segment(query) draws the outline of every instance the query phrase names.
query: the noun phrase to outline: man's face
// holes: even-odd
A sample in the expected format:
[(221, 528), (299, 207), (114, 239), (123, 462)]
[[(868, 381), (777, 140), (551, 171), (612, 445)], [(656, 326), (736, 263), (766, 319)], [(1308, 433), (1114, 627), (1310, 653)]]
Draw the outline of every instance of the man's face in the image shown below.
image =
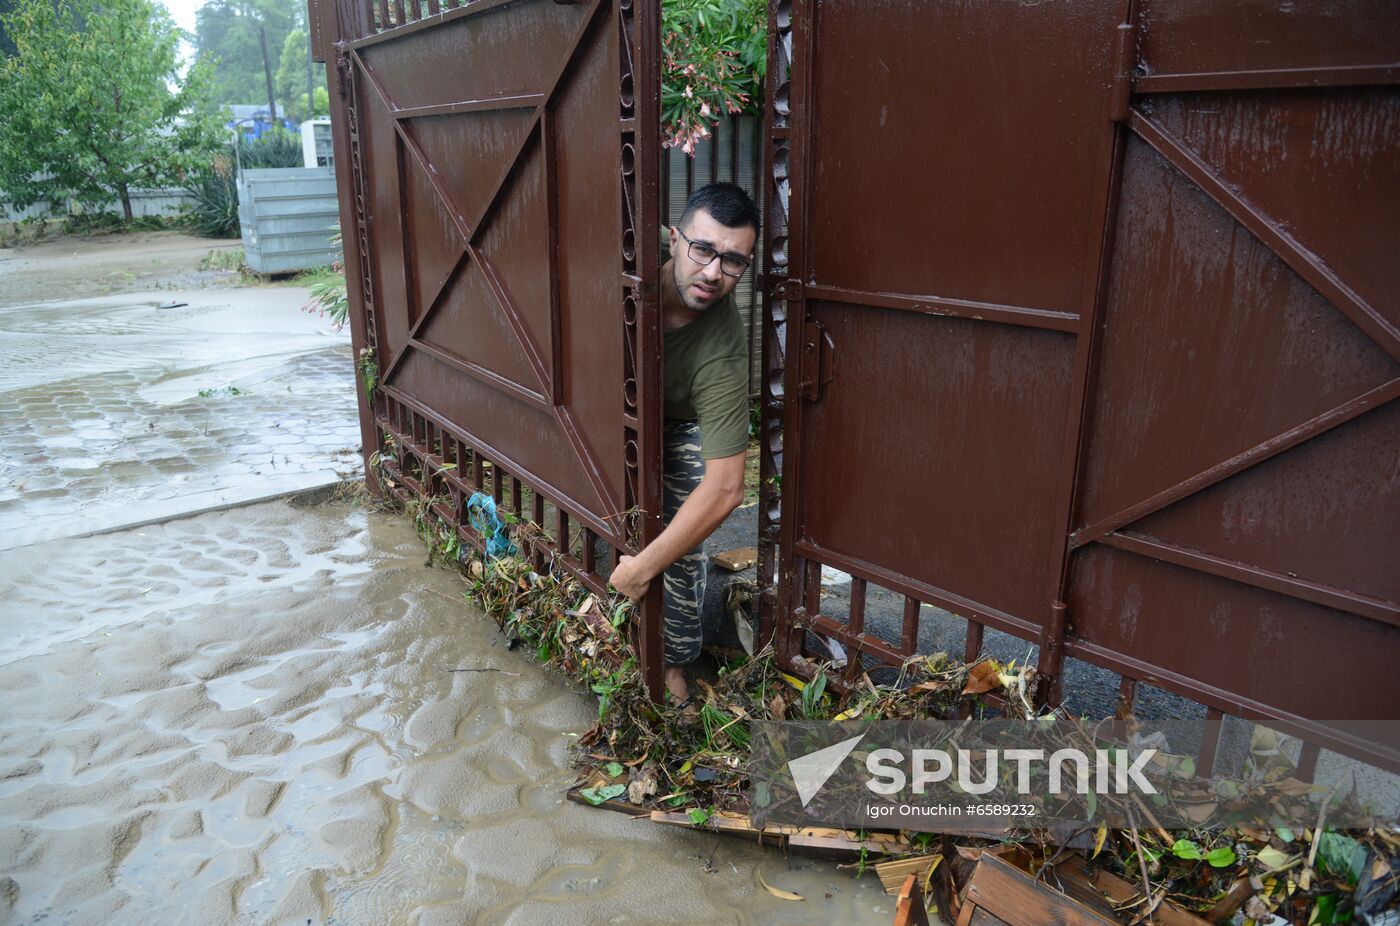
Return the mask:
[(695, 311), (703, 310), (715, 304), (733, 291), (739, 279), (721, 272), (721, 257), (714, 258), (706, 265), (690, 258), (687, 238), (699, 245), (705, 245), (722, 255), (731, 254), (751, 259), (756, 241), (756, 230), (749, 226), (730, 228), (717, 221), (703, 208), (694, 214), (687, 227), (680, 229), (685, 238), (674, 227), (670, 234), (670, 251), (672, 256), (673, 278), (677, 293), (688, 308)]

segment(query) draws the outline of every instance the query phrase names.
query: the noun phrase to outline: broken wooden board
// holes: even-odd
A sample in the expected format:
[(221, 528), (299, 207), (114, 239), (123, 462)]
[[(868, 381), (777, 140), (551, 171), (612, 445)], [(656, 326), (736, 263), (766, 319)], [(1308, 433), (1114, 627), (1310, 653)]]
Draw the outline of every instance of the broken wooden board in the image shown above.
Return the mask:
[(919, 877), (913, 873), (906, 875), (901, 885), (896, 888), (898, 896), (894, 926), (931, 926)]
[[(1008, 851), (983, 851), (962, 898), (956, 926), (1034, 926), (1047, 921), (1073, 926), (1120, 926), (1125, 920), (1115, 915), (1114, 908), (1142, 898), (1137, 886), (1104, 870), (1091, 868), (1082, 856), (1074, 853), (1056, 864), (1051, 875), (1047, 872), (1042, 876), (1063, 888), (1059, 890), (1047, 883), (1035, 879), (1023, 868), (1029, 858), (1022, 850), (1012, 848)], [(1148, 922), (1158, 926), (1209, 926), (1208, 922), (1165, 900), (1153, 912)]]
[(745, 547), (726, 551), (712, 556), (712, 561), (726, 570), (732, 572), (739, 572), (752, 566), (757, 563), (758, 555), (756, 547)]

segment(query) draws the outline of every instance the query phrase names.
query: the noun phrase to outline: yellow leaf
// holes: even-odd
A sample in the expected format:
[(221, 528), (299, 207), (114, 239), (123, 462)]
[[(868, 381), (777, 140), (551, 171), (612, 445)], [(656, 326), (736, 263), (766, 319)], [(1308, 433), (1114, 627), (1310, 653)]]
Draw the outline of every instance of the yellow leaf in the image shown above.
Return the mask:
[(805, 682), (793, 676), (786, 673), (780, 673), (786, 681), (799, 691), (804, 690), (806, 686)]
[(768, 884), (763, 877), (760, 870), (758, 873), (758, 879), (761, 885), (772, 895), (777, 898), (790, 901), (802, 901), (805, 899), (800, 895), (792, 892), (779, 889)]
[(1106, 839), (1107, 833), (1107, 829), (1106, 825), (1101, 824), (1096, 834), (1094, 850), (1090, 858), (1096, 858), (1102, 849)]
[(1271, 846), (1266, 846), (1257, 853), (1257, 860), (1269, 871), (1274, 871), (1284, 866), (1291, 860), (1291, 856)]

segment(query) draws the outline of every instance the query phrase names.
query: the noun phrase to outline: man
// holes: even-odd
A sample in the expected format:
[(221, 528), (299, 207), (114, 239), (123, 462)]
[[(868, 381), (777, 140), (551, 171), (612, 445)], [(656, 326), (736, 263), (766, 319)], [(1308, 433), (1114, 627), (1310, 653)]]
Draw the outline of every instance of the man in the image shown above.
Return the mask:
[(716, 182), (697, 190), (689, 199), (678, 226), (669, 229), (669, 258), (660, 270), (665, 408), (664, 508), (665, 530), (634, 557), (624, 555), (609, 579), (615, 588), (634, 600), (641, 599), (654, 577), (664, 574), (665, 684), (676, 703), (689, 699), (684, 667), (699, 656), (701, 645), (701, 608), (705, 595), (706, 566), (703, 542), (743, 500), (745, 453), (748, 441), (748, 360), (746, 339), (732, 290), (752, 262), (760, 215), (751, 198), (737, 185)]

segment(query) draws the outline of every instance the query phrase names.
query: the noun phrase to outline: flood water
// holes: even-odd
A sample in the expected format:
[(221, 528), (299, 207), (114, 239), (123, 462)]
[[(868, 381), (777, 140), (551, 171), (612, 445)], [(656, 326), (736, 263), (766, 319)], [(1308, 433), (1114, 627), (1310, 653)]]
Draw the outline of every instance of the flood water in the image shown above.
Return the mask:
[[(518, 652), (507, 652), (493, 623), (464, 603), (460, 577), (424, 564), (425, 550), (404, 519), (340, 504), (308, 508), (272, 502), (93, 537), (48, 542), (0, 555), (0, 923), (571, 924), (610, 923), (891, 923), (894, 907), (871, 874), (859, 879), (832, 863), (793, 859), (729, 837), (674, 829), (568, 803), (570, 740), (596, 717), (596, 700)], [(801, 893), (802, 903), (774, 898), (759, 883)]]

